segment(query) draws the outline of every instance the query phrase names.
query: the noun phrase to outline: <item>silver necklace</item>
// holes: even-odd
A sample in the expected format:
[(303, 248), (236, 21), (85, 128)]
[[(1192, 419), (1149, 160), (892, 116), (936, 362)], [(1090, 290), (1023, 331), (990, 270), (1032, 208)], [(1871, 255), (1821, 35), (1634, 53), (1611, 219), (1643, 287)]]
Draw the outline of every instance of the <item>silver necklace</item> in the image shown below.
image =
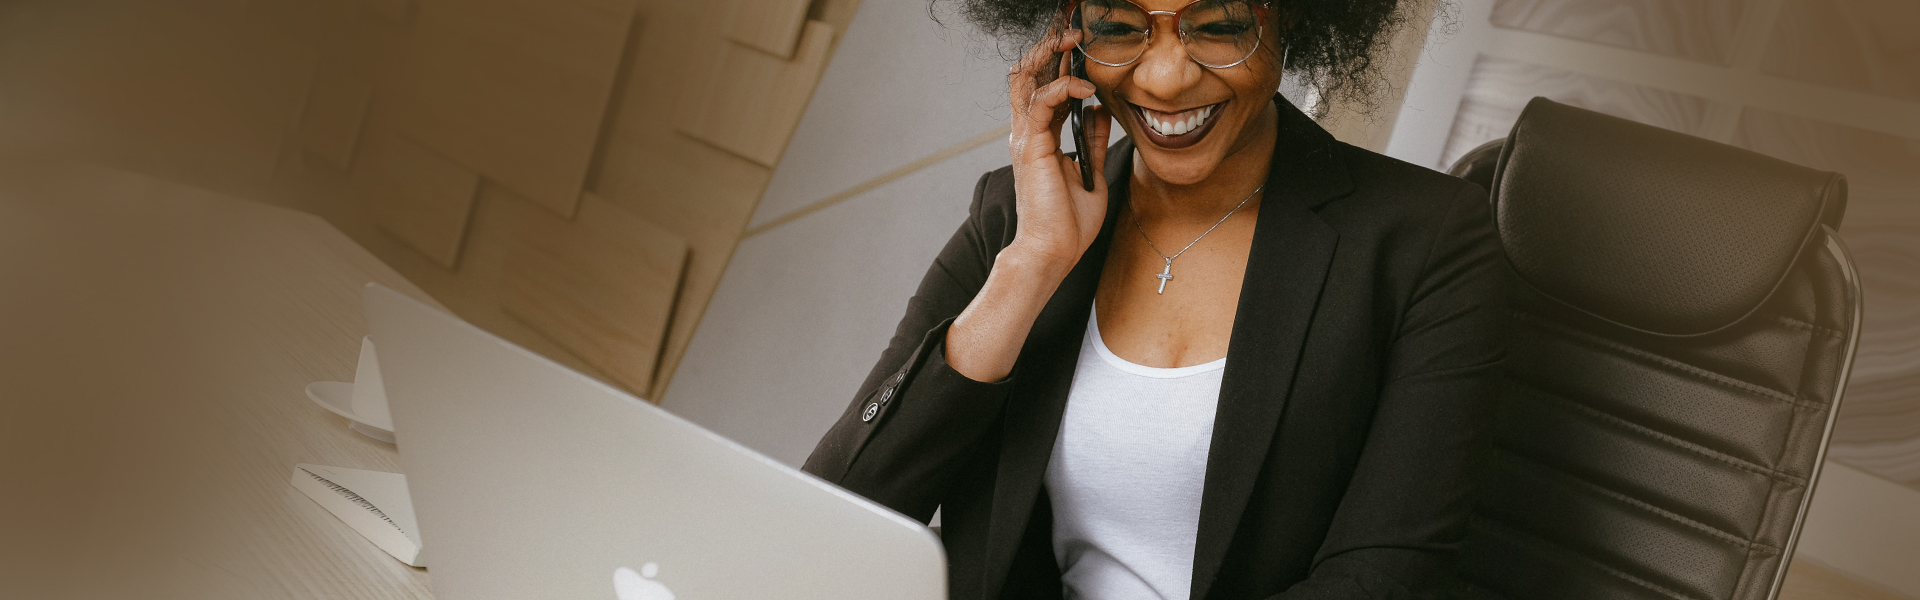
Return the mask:
[(1249, 200), (1260, 193), (1264, 188), (1264, 183), (1251, 193), (1212, 226), (1179, 251), (1170, 256), (1159, 250), (1146, 233), (1141, 225), (1137, 215), (1137, 211), (1130, 211), (1135, 226), (1149, 246), (1163, 259), (1164, 263), (1163, 271), (1154, 276), (1160, 280), (1157, 294), (1164, 294), (1166, 284), (1175, 277), (1171, 274), (1171, 265), (1173, 261), (1210, 233), (1239, 210)]

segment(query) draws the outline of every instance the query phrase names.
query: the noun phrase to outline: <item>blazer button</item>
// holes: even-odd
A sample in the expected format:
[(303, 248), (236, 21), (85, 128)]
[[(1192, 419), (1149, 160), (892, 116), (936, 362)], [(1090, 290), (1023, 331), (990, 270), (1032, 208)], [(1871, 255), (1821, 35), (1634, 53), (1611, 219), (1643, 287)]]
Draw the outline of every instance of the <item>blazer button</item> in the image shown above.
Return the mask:
[(889, 387), (883, 390), (877, 401), (878, 403), (883, 404), (889, 401), (896, 388)]
[(863, 412), (862, 417), (863, 422), (870, 422), (875, 418), (880, 407), (880, 403), (876, 402), (868, 405)]

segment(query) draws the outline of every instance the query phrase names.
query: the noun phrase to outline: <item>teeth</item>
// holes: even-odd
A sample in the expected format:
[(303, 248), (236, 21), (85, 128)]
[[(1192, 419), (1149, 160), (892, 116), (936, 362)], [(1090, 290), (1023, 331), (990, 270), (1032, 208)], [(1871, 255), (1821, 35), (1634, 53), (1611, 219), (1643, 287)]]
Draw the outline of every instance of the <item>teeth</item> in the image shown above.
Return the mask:
[(1182, 135), (1199, 128), (1210, 116), (1214, 106), (1206, 106), (1195, 111), (1186, 118), (1178, 120), (1162, 120), (1158, 117), (1148, 116), (1146, 120), (1149, 127), (1161, 135), (1170, 136)]

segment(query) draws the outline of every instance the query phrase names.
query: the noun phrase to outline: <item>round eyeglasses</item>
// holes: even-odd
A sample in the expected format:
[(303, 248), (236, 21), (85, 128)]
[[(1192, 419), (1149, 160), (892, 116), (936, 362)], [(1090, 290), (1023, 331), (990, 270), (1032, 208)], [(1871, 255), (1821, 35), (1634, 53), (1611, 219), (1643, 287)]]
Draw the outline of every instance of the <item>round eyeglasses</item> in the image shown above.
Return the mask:
[(1075, 0), (1066, 7), (1071, 23), (1083, 33), (1078, 48), (1089, 60), (1107, 66), (1125, 66), (1138, 60), (1149, 46), (1153, 32), (1161, 28), (1154, 20), (1161, 16), (1171, 17), (1189, 59), (1209, 68), (1229, 68), (1245, 62), (1260, 45), (1263, 25), (1267, 17), (1268, 5), (1250, 0), (1194, 0), (1176, 11), (1149, 11), (1128, 0)]

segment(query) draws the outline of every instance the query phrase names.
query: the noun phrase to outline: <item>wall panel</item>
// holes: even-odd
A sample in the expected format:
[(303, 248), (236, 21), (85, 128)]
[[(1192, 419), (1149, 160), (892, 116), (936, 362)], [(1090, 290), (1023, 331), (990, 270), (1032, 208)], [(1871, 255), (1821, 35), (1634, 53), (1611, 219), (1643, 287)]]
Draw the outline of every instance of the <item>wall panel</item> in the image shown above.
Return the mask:
[(1441, 165), (1450, 165), (1469, 150), (1488, 141), (1506, 137), (1528, 101), (1535, 96), (1544, 96), (1556, 101), (1698, 136), (1706, 135), (1710, 110), (1715, 110), (1717, 103), (1697, 97), (1504, 58), (1482, 55), (1475, 63), (1442, 156)]
[(589, 193), (581, 199), (577, 218), (570, 222), (542, 214), (527, 214), (521, 220), (506, 259), (502, 288), (504, 309), (607, 373), (626, 388), (642, 393), (650, 389), (687, 257), (687, 242), (681, 236), (620, 209)]
[(1753, 0), (1498, 0), (1494, 5), (1490, 21), (1496, 26), (1530, 31), (1721, 65), (1732, 65), (1736, 31)]
[(1908, 100), (1920, 101), (1920, 3), (1907, 0), (1788, 0), (1764, 53), (1761, 68), (1765, 73), (1813, 83), (1873, 93)]
[(477, 175), (411, 140), (390, 132), (379, 132), (369, 138), (363, 158), (354, 170), (356, 187), (372, 205), (374, 217), (381, 228), (446, 268), (453, 268), (457, 263), (480, 180)]
[(834, 34), (832, 26), (819, 22), (809, 22), (793, 60), (783, 60), (750, 47), (734, 44), (725, 48), (718, 68), (709, 75), (709, 83), (686, 96), (680, 113), (691, 117), (679, 125), (685, 133), (769, 167), (777, 163), (805, 108), (813, 87), (825, 67)]
[(438, 0), (421, 3), (409, 35), (400, 72), (399, 125), (413, 137), (463, 165), (561, 216), (570, 216), (584, 184), (629, 33), (636, 18), (636, 0)]
[(362, 122), (372, 96), (372, 83), (358, 76), (332, 69), (318, 69), (309, 90), (305, 109), (298, 136), (302, 146), (311, 155), (342, 169), (349, 167), (363, 127)]
[(734, 6), (728, 17), (729, 24), (728, 39), (781, 58), (792, 58), (796, 46), (805, 27), (810, 2), (806, 0), (735, 0)]

